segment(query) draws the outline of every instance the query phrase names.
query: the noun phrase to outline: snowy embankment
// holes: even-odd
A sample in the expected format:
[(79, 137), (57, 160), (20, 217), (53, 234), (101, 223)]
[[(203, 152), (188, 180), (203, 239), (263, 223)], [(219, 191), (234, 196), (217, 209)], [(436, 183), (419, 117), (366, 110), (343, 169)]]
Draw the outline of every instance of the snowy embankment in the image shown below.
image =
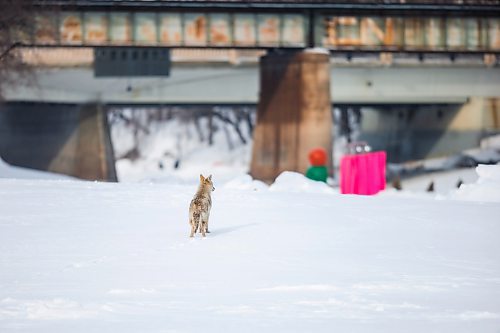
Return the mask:
[(68, 180), (73, 178), (69, 176), (53, 173), (24, 168), (20, 167), (12, 166), (7, 163), (0, 157), (0, 178), (6, 178), (29, 179), (58, 179), (56, 180), (66, 179)]
[(500, 165), (496, 166), (479, 165), (475, 170), (479, 177), (475, 184), (464, 184), (455, 192), (451, 194), (451, 197), (462, 200), (493, 202), (500, 202)]
[[(309, 181), (298, 174), (284, 173), (271, 188), (244, 175), (225, 184), (217, 183), (218, 175), (214, 174), (215, 186), (209, 236), (205, 239), (188, 239), (187, 207), (196, 187), (196, 182), (140, 183), (112, 184), (76, 181), (0, 179), (0, 332), (245, 332), (496, 332), (500, 326), (500, 204), (493, 203), (399, 196), (395, 193), (373, 197), (341, 196), (323, 184)], [(481, 200), (478, 189), (498, 180), (499, 166), (489, 166), (481, 170), (475, 193), (465, 188), (471, 196)], [(488, 197), (498, 196), (498, 192), (489, 192)]]

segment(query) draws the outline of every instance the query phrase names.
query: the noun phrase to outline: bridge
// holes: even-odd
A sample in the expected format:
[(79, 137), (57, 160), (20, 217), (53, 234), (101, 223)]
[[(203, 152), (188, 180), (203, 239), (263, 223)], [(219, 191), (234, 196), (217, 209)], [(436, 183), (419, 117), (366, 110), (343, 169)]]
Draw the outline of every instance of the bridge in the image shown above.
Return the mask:
[(463, 52), (500, 53), (500, 9), (496, 1), (369, 1), (255, 1), (40, 1), (41, 12), (36, 13), (34, 30), (22, 42), (26, 45), (49, 46), (148, 46), (178, 48), (200, 47), (211, 48), (245, 48), (256, 49), (322, 47), (332, 51), (393, 52)]
[[(109, 155), (111, 151), (99, 105), (179, 105), (194, 104), (199, 105), (236, 104), (257, 105), (258, 121), (255, 131), (251, 172), (254, 177), (270, 181), (283, 170), (304, 171), (307, 167), (307, 150), (318, 145), (332, 151), (331, 114), (332, 105), (416, 104), (429, 103), (463, 105), (462, 122), (468, 122), (470, 109), (487, 104), (478, 101), (500, 98), (500, 72), (497, 64), (500, 51), (500, 5), (498, 1), (394, 1), (255, 1), (69, 1), (36, 1), (33, 27), (17, 41), (26, 49), (39, 48), (48, 50), (57, 48), (94, 49), (92, 60), (104, 57), (112, 61), (133, 61), (143, 57), (161, 57), (161, 50), (263, 51), (260, 61), (249, 66), (184, 66), (175, 62), (170, 78), (137, 78), (132, 81), (114, 78), (96, 78), (90, 69), (41, 70), (39, 77), (40, 87), (34, 88), (25, 86), (9, 91), (6, 99), (11, 102), (59, 103), (52, 109), (63, 108), (64, 103), (86, 105), (80, 116), (71, 121), (74, 127), (82, 119), (93, 119), (92, 131), (98, 131), (105, 144), (94, 144), (101, 149), (98, 155)], [(94, 169), (89, 177), (85, 171), (69, 172), (81, 177), (113, 179), (111, 162), (107, 159), (90, 162)], [(64, 135), (64, 152), (82, 149), (85, 133), (75, 139), (69, 132)], [(82, 164), (66, 154), (64, 158), (51, 158), (52, 170), (65, 169), (64, 161), (71, 160), (72, 165)], [(365, 56), (377, 61), (364, 64), (350, 60)], [(397, 65), (398, 58), (412, 59), (411, 65)], [(337, 57), (345, 57), (346, 64), (335, 65)], [(492, 117), (498, 119), (497, 108), (493, 106)], [(97, 155), (87, 149), (85, 156)]]

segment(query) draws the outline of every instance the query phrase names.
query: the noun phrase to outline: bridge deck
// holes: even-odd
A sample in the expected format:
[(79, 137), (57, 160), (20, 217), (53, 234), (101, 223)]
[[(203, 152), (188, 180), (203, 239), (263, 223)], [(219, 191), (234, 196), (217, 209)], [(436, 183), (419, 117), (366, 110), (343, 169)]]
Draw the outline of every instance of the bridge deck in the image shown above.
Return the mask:
[(36, 23), (32, 34), (24, 37), (21, 42), (25, 45), (52, 46), (144, 46), (187, 48), (197, 47), (214, 48), (249, 48), (253, 49), (322, 47), (331, 51), (384, 52), (500, 53), (500, 1), (348, 1), (230, 1), (126, 1), (92, 0), (59, 1), (40, 1), (40, 11), (36, 13)]

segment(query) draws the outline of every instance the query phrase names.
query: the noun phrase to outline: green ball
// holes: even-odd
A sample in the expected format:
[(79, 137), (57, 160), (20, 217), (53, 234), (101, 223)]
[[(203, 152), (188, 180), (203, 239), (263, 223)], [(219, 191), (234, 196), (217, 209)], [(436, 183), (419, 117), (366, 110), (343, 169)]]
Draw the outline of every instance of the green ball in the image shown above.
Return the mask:
[(326, 182), (328, 174), (328, 172), (327, 167), (323, 166), (312, 166), (307, 170), (306, 175), (307, 178), (318, 181)]

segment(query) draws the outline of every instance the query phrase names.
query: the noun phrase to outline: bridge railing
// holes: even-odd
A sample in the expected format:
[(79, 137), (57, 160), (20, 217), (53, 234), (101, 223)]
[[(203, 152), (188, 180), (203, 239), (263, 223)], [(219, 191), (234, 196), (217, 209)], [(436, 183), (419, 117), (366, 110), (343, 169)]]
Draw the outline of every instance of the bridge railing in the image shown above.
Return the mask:
[(500, 53), (500, 17), (440, 16), (428, 16), (422, 17), (385, 15), (379, 14), (375, 16), (334, 15), (327, 13), (311, 15), (305, 12), (290, 13), (266, 12), (259, 13), (225, 12), (120, 11), (104, 11), (86, 10), (78, 11), (41, 12), (36, 14), (35, 24), (30, 35), (24, 36), (21, 42), (25, 45), (40, 46), (135, 46), (185, 48), (238, 48), (247, 49), (323, 47), (331, 51), (393, 52), (459, 52)]

